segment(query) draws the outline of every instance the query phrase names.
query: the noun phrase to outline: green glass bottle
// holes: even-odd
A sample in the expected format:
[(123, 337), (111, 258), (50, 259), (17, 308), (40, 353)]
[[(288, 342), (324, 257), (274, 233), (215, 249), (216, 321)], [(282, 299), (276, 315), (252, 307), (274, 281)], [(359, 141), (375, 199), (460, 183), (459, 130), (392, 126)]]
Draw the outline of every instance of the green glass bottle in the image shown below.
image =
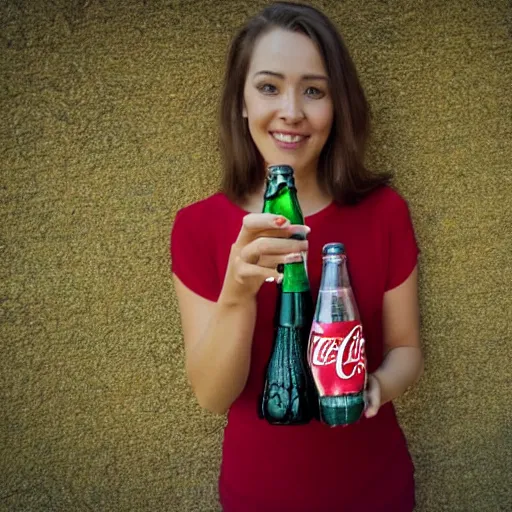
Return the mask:
[[(260, 405), (260, 413), (269, 423), (279, 425), (294, 425), (307, 423), (314, 417), (318, 417), (318, 400), (310, 369), (307, 363), (307, 348), (314, 311), (314, 307), (305, 262), (303, 261), (283, 265), (280, 270), (283, 274), (283, 281), (278, 287), (278, 294), (275, 313), (274, 342), (266, 373), (264, 387)], [(264, 200), (263, 212), (281, 215), (289, 219), (292, 224), (304, 224), (304, 219), (297, 198), (292, 166), (270, 166)], [(304, 239), (304, 235), (294, 235), (294, 238)]]

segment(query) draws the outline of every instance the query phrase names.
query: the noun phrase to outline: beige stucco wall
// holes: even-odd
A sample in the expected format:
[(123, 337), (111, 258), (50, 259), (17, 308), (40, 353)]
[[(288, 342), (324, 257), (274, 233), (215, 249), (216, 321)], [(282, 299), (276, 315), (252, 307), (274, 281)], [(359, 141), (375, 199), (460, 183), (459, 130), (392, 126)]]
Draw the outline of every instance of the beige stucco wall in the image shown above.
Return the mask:
[[(215, 191), (219, 174), (215, 116), (226, 44), (238, 25), (266, 2), (213, 1), (11, 0), (0, 2), (0, 98), (2, 106), (0, 129), (0, 310), (1, 316), (0, 511), (214, 511), (216, 507), (216, 481), (223, 420), (200, 411), (186, 385), (179, 321), (169, 273), (168, 236), (176, 209)], [(512, 86), (511, 7), (506, 0), (363, 1), (314, 1), (338, 23), (352, 52), (374, 112), (374, 136), (368, 157), (372, 167), (396, 171), (396, 186), (409, 201), (421, 248), (422, 335), (426, 354), (426, 373), (420, 385), (397, 403), (417, 469), (418, 512), (511, 510), (511, 328)]]

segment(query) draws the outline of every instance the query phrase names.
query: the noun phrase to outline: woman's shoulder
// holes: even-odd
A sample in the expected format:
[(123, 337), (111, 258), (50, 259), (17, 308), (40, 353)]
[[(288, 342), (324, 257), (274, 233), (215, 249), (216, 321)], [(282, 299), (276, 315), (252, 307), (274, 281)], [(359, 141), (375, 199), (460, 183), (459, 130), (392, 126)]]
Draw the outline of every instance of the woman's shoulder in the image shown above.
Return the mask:
[(217, 192), (207, 197), (189, 204), (181, 208), (177, 211), (176, 218), (185, 219), (191, 222), (198, 220), (202, 221), (217, 218), (221, 212), (234, 207), (225, 194)]
[(371, 192), (355, 206), (359, 209), (368, 211), (369, 213), (386, 217), (393, 214), (398, 211), (403, 211), (408, 209), (408, 206), (407, 202), (399, 192), (394, 188), (388, 185), (384, 185), (379, 187)]
[(399, 204), (402, 204), (406, 202), (402, 195), (394, 188), (389, 185), (384, 185), (379, 187), (373, 191), (366, 197), (364, 201), (368, 201), (369, 204), (373, 204), (379, 206), (391, 206)]

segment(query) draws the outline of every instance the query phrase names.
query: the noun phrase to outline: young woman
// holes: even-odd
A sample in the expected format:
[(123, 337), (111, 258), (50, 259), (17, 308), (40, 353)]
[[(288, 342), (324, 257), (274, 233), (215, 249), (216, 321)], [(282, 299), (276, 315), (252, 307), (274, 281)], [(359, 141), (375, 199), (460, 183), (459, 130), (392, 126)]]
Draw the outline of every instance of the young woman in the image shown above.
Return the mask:
[[(221, 136), (224, 170), (221, 192), (178, 211), (171, 236), (173, 275), (184, 335), (187, 375), (201, 407), (220, 414), (228, 412), (219, 485), (221, 503), (225, 512), (365, 512), (410, 512), (414, 507), (413, 465), (391, 402), (417, 381), (422, 372), (417, 291), (417, 247), (407, 204), (389, 185), (389, 176), (374, 174), (364, 167), (363, 156), (369, 129), (368, 106), (349, 53), (335, 27), (322, 13), (308, 6), (282, 2), (271, 5), (247, 23), (236, 36), (229, 51), (221, 109)], [(296, 261), (302, 251), (308, 251), (308, 270), (314, 299), (319, 291), (322, 245), (336, 240), (345, 244), (353, 286), (365, 333), (369, 375), (365, 418), (349, 427), (330, 428), (316, 421), (303, 426), (272, 426), (257, 417), (257, 407), (272, 343), (276, 285), (267, 278), (278, 279), (277, 264)], [(278, 216), (261, 213), (267, 165), (288, 164), (294, 168), (298, 196), (307, 226), (291, 225)], [(307, 233), (307, 242), (289, 238), (296, 232)]]

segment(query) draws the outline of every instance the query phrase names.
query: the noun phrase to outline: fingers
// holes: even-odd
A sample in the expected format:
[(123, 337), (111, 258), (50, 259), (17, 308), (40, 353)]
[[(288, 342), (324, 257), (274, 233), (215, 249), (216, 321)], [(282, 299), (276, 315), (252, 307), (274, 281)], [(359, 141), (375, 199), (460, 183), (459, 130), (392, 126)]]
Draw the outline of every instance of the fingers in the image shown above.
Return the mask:
[(366, 418), (371, 418), (377, 415), (380, 407), (381, 398), (381, 394), (380, 385), (378, 381), (374, 376), (370, 375), (368, 381), (368, 387), (365, 393), (365, 400), (366, 404), (364, 413)]
[(240, 260), (240, 263), (238, 267), (237, 279), (240, 284), (256, 279), (260, 284), (264, 281), (271, 282), (276, 281), (281, 282), (282, 278), (282, 274), (279, 273), (276, 268), (269, 268), (258, 265), (248, 263)]
[(289, 220), (282, 216), (265, 213), (260, 214), (249, 214), (244, 217), (242, 228), (239, 234), (237, 242), (244, 245), (259, 237), (289, 238), (293, 235), (301, 235), (305, 238), (310, 231), (309, 227), (302, 225), (292, 225)]
[(301, 253), (289, 253), (285, 255), (267, 255), (261, 256), (257, 263), (259, 266), (269, 268), (277, 268), (278, 265), (285, 264), (303, 262), (303, 257)]
[[(281, 263), (288, 263), (301, 260), (296, 260), (295, 255), (308, 250), (308, 242), (305, 240), (300, 240), (285, 238), (280, 238), (260, 237), (244, 246), (240, 252), (240, 257), (246, 262), (252, 264), (260, 264), (269, 267), (274, 267)], [(290, 261), (285, 261), (286, 258)]]
[(306, 236), (311, 231), (309, 227), (302, 225), (293, 225), (283, 216), (266, 214), (249, 214), (244, 217), (242, 228), (235, 243), (232, 247), (231, 274), (236, 282), (245, 286), (256, 293), (264, 281), (281, 281), (283, 276), (277, 269), (278, 265), (303, 261), (301, 253), (307, 252), (308, 246)]
[(258, 214), (256, 213), (247, 214), (243, 219), (243, 226), (245, 230), (258, 232), (263, 230), (274, 229), (284, 229), (290, 225), (290, 221), (282, 215), (277, 215), (265, 213)]

